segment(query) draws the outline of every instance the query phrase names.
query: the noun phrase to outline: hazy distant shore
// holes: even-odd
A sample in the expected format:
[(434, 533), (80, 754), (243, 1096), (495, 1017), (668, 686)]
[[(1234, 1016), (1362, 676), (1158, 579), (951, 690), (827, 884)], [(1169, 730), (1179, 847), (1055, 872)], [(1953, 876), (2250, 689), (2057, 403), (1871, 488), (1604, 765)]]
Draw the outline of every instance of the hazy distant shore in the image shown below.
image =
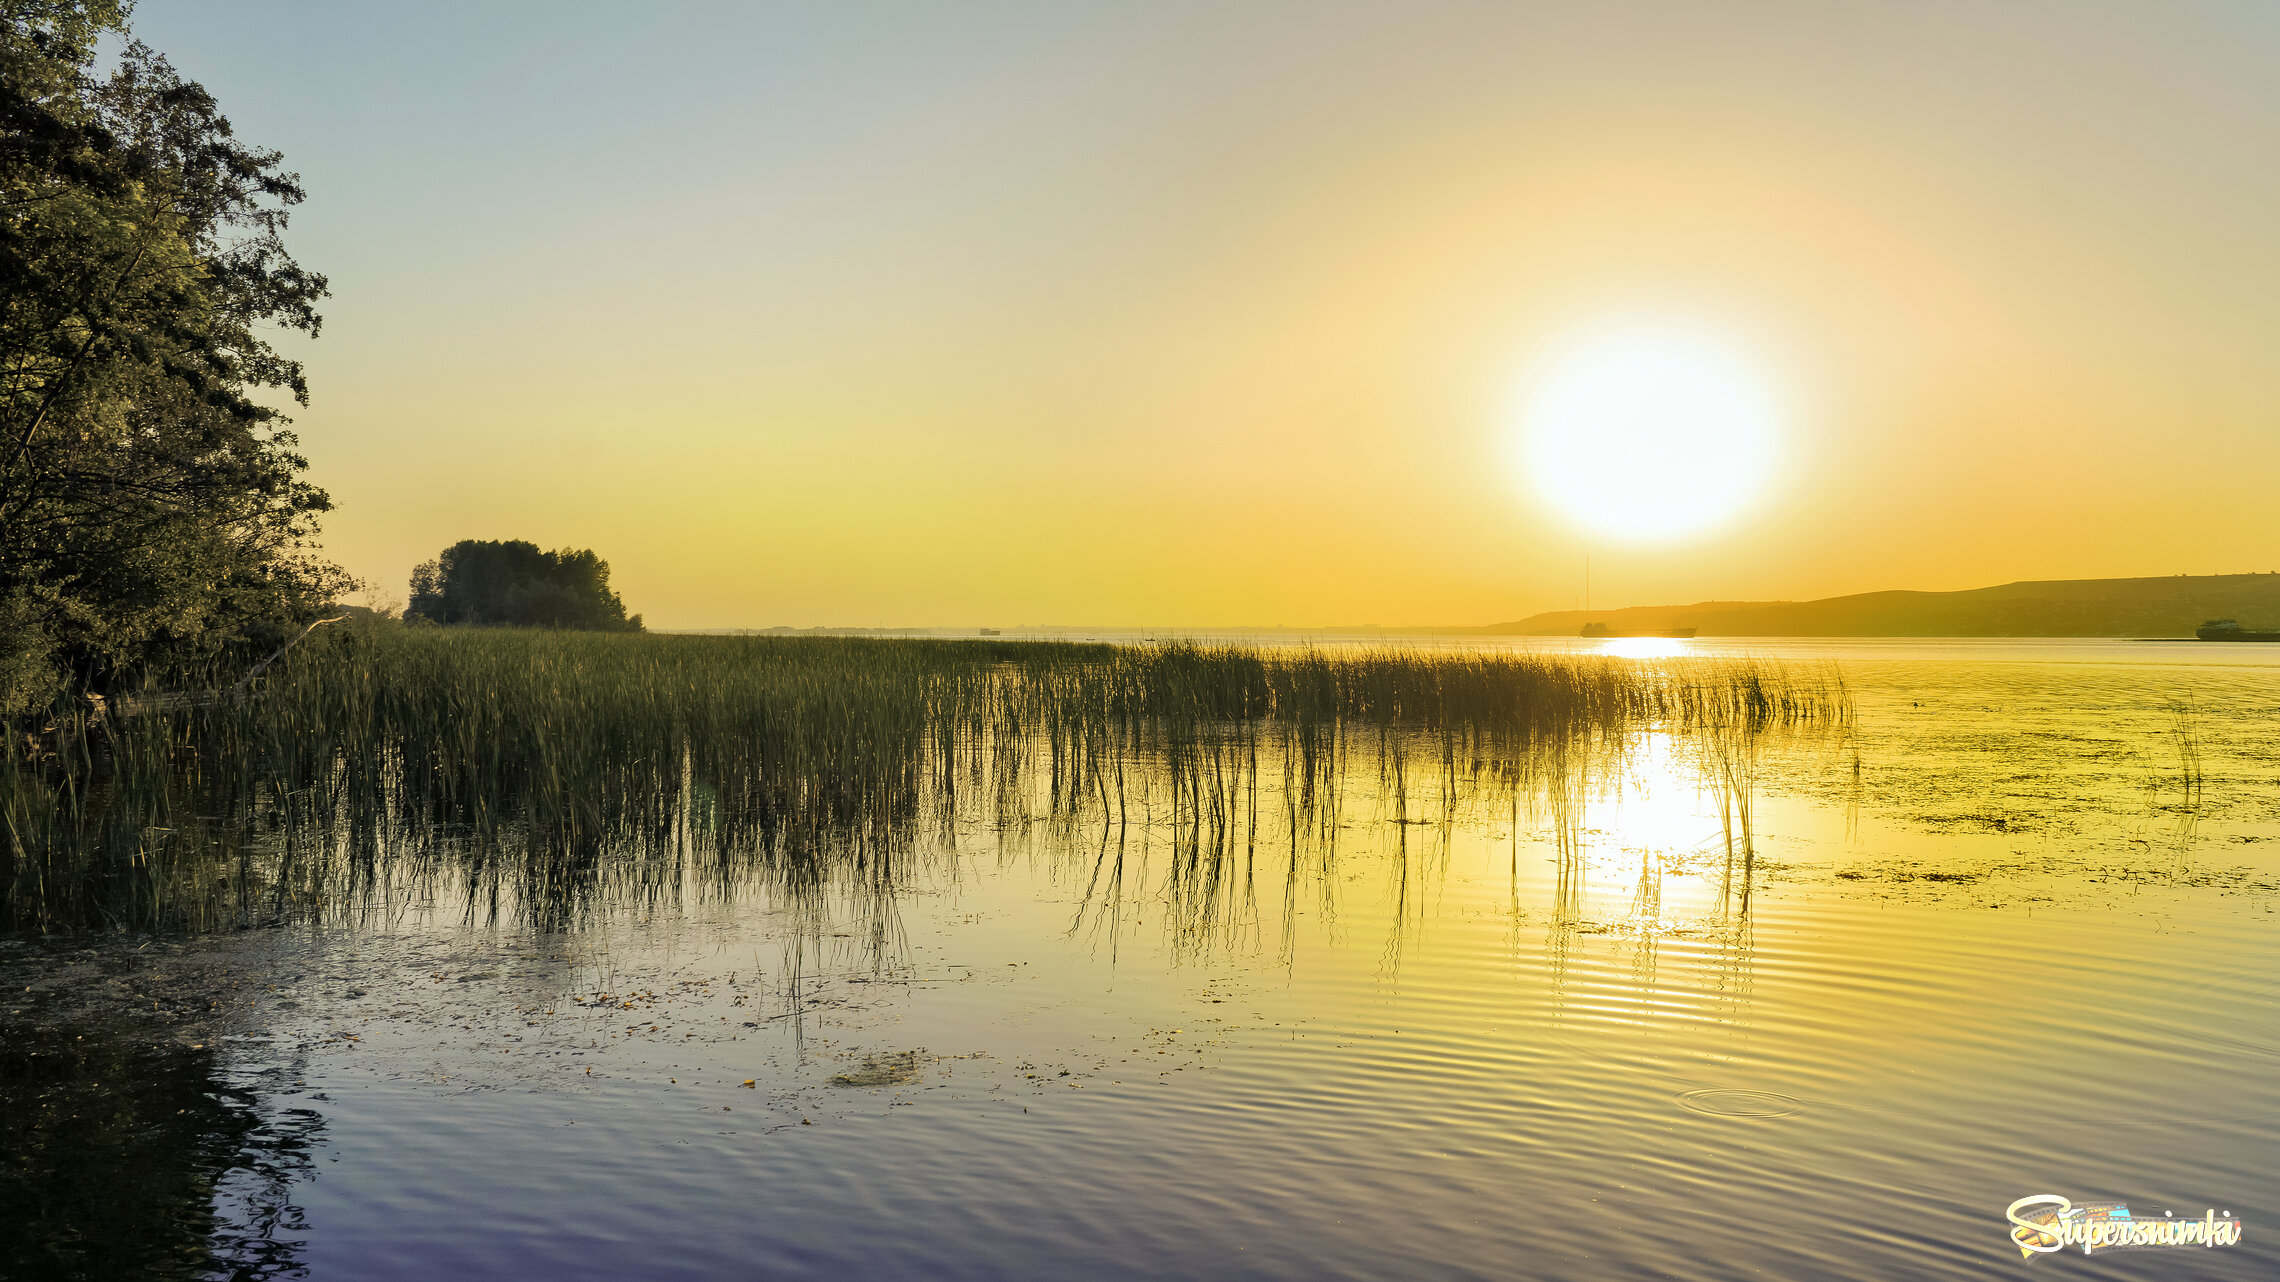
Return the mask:
[(1705, 637), (2051, 637), (2191, 639), (2196, 628), (2211, 619), (2233, 618), (2249, 626), (2280, 626), (2280, 573), (2034, 581), (1952, 592), (1884, 591), (1797, 602), (1704, 601), (1691, 604), (1542, 612), (1517, 621), (1484, 625), (1379, 625), (1192, 627), (1129, 625), (1026, 625), (890, 628), (844, 626), (682, 629), (677, 631), (715, 635), (938, 637), (1001, 635), (1012, 637), (1191, 638), (1298, 637), (1574, 636), (1588, 623), (1603, 623), (1614, 633), (1652, 633), (1688, 627)]

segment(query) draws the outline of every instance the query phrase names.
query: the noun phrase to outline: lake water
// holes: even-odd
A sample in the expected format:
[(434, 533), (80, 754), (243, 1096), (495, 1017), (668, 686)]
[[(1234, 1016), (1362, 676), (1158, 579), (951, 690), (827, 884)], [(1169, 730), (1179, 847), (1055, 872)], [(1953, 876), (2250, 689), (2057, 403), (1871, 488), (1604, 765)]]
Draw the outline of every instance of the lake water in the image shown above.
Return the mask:
[[(1964, 1277), (2022, 1265), (2004, 1209), (2033, 1193), (2126, 1202), (2136, 1217), (2228, 1215), (2249, 1225), (2241, 1246), (2035, 1261), (2044, 1270), (2191, 1278), (2270, 1274), (2280, 1243), (2280, 647), (2080, 641), (1733, 642), (1604, 642), (1644, 663), (1735, 653), (1839, 670), (1858, 709), (1850, 731), (1769, 735), (1728, 756), (1655, 731), (1555, 768), (1536, 805), (1487, 804), (1437, 763), (1407, 763), (1397, 792), (1377, 759), (1349, 761), (1336, 805), (1292, 833), (1273, 762), (1206, 825), (1142, 782), (1119, 822), (1056, 823), (1009, 797), (971, 800), (869, 889), (787, 900), (734, 885), (668, 879), (593, 905), (575, 927), (545, 934), (459, 883), (408, 883), (321, 925), (196, 938), (70, 937), (8, 944), (10, 1153), (53, 1199), (0, 1232), (207, 1236), (223, 1274), (324, 1278)], [(1592, 642), (1464, 642), (1569, 649)]]

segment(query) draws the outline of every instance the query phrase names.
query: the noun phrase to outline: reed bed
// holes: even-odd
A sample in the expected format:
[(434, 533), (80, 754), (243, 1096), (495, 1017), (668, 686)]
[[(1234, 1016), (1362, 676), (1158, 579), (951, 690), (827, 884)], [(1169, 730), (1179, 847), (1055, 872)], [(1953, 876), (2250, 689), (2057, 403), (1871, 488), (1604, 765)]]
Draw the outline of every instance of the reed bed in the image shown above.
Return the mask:
[(466, 904), (503, 905), (536, 929), (566, 928), (595, 906), (734, 893), (757, 882), (799, 904), (839, 892), (877, 903), (902, 883), (930, 843), (970, 821), (1111, 833), (1166, 810), (1192, 856), (1179, 875), (1210, 892), (1235, 833), (1279, 825), (1293, 842), (1334, 825), (1340, 785), (1362, 761), (1400, 807), (1418, 770), (1435, 773), (1435, 796), (1537, 792), (1579, 749), (1651, 727), (1746, 734), (1847, 720), (1850, 700), (1834, 678), (1739, 661), (1654, 665), (1597, 657), (1465, 652), (1273, 650), (1187, 644), (1124, 646), (1035, 642), (749, 638), (411, 629), (373, 623), (318, 634), (249, 686), (228, 673), (168, 672), (105, 706), (70, 702), (11, 730), (0, 766), (0, 917), (10, 929), (223, 929), (382, 910), (449, 891)]

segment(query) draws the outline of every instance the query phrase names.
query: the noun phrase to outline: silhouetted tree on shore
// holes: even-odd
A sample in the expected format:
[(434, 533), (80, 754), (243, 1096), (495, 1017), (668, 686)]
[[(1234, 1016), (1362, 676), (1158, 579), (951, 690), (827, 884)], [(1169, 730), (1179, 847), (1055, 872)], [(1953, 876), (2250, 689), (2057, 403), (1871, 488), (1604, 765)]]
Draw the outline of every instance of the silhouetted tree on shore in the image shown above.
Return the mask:
[(405, 620), (445, 624), (558, 628), (595, 631), (641, 631), (641, 616), (628, 617), (621, 599), (608, 587), (609, 566), (590, 550), (543, 551), (530, 542), (465, 540), (444, 550), (437, 559), (421, 564), (413, 574)]
[[(12, 0), (0, 5), (0, 584), (0, 713), (41, 702), (70, 678), (100, 689), (116, 670), (156, 658), (274, 645), (352, 583), (313, 551), (314, 517), (331, 506), (324, 493), (298, 479), (305, 466), (283, 417), (256, 398), (278, 390), (306, 403), (302, 367), (270, 346), (275, 327), (316, 335), (326, 280), (299, 267), (282, 245), (288, 210), (304, 193), (277, 153), (240, 144), (211, 96), (125, 30), (126, 6), (116, 0)], [(116, 66), (99, 70), (96, 52), (106, 37), (124, 40)]]

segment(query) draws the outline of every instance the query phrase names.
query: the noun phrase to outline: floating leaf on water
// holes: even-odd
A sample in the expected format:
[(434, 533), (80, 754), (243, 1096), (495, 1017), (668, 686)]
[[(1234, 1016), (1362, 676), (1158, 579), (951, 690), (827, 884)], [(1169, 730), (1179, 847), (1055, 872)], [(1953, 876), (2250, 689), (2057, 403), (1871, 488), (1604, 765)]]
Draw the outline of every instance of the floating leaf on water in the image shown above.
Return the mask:
[(830, 1078), (830, 1085), (841, 1087), (875, 1087), (904, 1084), (916, 1081), (918, 1076), (918, 1058), (916, 1052), (907, 1051), (880, 1055), (865, 1056), (860, 1067)]

